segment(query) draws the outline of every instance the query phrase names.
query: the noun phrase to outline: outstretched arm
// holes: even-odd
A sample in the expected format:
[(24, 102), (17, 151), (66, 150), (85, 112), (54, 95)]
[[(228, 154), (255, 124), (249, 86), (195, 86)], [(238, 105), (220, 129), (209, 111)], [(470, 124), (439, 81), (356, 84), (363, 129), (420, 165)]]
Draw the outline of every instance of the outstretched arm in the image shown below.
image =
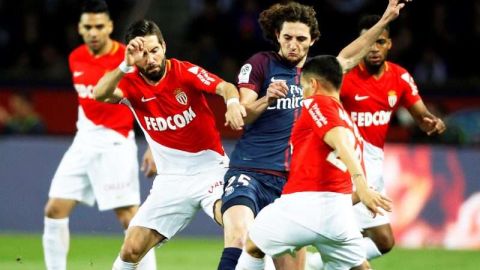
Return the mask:
[[(379, 21), (367, 31), (341, 50), (337, 57), (345, 73), (346, 72), (356, 66), (360, 61), (367, 53), (370, 47), (377, 39), (384, 30), (387, 25), (392, 21), (398, 17), (401, 9), (406, 5), (399, 0), (389, 0), (389, 3), (383, 15)], [(412, 0), (407, 0), (404, 2), (409, 2)]]
[(375, 216), (377, 214), (384, 215), (378, 208), (379, 207), (387, 211), (391, 211), (391, 200), (388, 198), (368, 187), (366, 178), (362, 167), (359, 158), (355, 152), (354, 148), (348, 135), (349, 130), (343, 127), (334, 127), (325, 134), (324, 141), (335, 150), (337, 155), (345, 165), (355, 186), (358, 197)]
[(415, 120), (418, 125), (419, 125), (420, 129), (429, 135), (440, 134), (446, 130), (446, 126), (442, 120), (431, 113), (426, 107), (422, 100), (419, 100), (413, 105), (408, 109), (410, 113)]

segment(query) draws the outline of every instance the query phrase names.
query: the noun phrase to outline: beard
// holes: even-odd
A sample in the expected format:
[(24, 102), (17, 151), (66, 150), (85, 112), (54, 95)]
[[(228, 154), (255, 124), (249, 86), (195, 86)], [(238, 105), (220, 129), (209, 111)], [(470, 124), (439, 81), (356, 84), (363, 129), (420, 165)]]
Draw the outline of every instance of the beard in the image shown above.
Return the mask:
[(166, 64), (166, 58), (164, 58), (159, 66), (159, 70), (157, 71), (148, 71), (148, 69), (146, 68), (139, 68), (139, 71), (142, 75), (143, 76), (149, 80), (154, 82), (158, 82), (163, 76), (165, 72)]
[(364, 61), (365, 66), (367, 70), (370, 74), (379, 74), (382, 67), (384, 63), (384, 60), (378, 63), (372, 63), (368, 61)]

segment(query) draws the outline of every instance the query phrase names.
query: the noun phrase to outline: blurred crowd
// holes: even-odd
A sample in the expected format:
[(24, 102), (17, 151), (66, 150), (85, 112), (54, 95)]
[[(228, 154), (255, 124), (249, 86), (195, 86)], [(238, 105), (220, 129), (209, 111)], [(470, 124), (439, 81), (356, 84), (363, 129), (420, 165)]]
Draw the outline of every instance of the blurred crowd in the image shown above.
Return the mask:
[[(453, 96), (480, 97), (480, 69), (476, 64), (480, 59), (480, 0), (440, 1), (415, 1), (408, 5), (400, 17), (391, 25), (393, 44), (389, 59), (405, 67), (412, 73), (423, 95), (427, 100), (430, 96), (446, 98)], [(12, 1), (0, 0), (0, 52), (2, 56), (0, 63), (0, 89), (4, 86), (19, 85), (23, 86), (52, 85), (70, 86), (70, 76), (67, 64), (68, 53), (82, 41), (76, 33), (80, 0), (22, 0)], [(230, 81), (235, 81), (237, 72), (244, 61), (256, 51), (274, 49), (263, 38), (257, 20), (259, 12), (274, 3), (283, 1), (259, 0), (178, 0), (167, 4), (180, 6), (183, 11), (178, 18), (188, 18), (183, 25), (181, 33), (173, 36), (176, 40), (169, 39), (170, 25), (160, 24), (167, 38), (167, 44), (179, 44), (168, 50), (169, 56), (187, 60), (198, 64)], [(388, 1), (368, 0), (302, 0), (298, 2), (314, 6), (319, 19), (321, 36), (317, 44), (312, 47), (311, 55), (322, 53), (335, 54), (358, 35), (356, 24), (362, 15), (382, 12)], [(129, 22), (127, 18), (143, 17), (155, 19), (169, 12), (163, 1), (137, 0), (107, 0), (115, 24), (114, 39), (123, 40), (123, 30)], [(398, 124), (409, 122), (398, 115)], [(136, 8), (137, 4), (149, 7), (147, 9)], [(132, 12), (144, 12), (131, 17)]]

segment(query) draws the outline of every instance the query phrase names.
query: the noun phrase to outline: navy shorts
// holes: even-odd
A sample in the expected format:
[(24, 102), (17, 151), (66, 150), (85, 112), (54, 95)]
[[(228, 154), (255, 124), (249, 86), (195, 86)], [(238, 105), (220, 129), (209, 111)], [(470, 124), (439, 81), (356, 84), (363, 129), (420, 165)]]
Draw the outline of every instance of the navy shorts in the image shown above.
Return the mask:
[(236, 205), (244, 205), (250, 208), (256, 216), (259, 211), (279, 197), (280, 197), (287, 178), (251, 170), (238, 168), (229, 168), (224, 177), (224, 191), (222, 197), (222, 206), (221, 210), (222, 214), (229, 208)]

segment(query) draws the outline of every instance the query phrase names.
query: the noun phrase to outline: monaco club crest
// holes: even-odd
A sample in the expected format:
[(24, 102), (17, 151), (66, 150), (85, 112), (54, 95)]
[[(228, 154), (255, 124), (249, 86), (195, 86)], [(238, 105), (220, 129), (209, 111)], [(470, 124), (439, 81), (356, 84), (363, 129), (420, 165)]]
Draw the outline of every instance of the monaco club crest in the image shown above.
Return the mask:
[(394, 90), (390, 90), (388, 93), (388, 102), (390, 106), (391, 107), (393, 108), (397, 102), (397, 96), (395, 91)]
[(176, 89), (174, 92), (176, 100), (181, 104), (184, 105), (186, 105), (188, 100), (186, 93), (184, 92), (180, 89)]

